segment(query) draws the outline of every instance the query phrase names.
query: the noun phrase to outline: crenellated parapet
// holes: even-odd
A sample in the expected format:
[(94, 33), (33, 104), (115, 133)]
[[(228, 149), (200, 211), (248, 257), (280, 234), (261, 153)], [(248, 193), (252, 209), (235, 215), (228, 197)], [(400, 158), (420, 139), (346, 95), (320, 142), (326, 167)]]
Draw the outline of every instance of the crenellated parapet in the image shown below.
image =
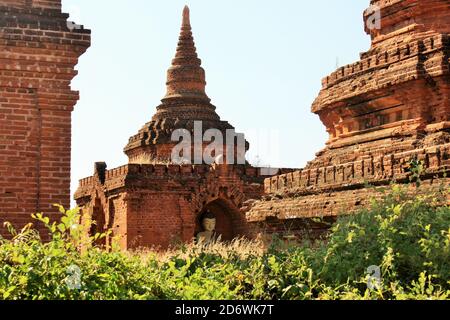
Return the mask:
[[(258, 168), (247, 165), (185, 165), (163, 164), (129, 164), (106, 171), (106, 163), (96, 163), (93, 176), (80, 180), (79, 187), (75, 194), (75, 198), (83, 213), (90, 215), (98, 221), (101, 228), (107, 229), (105, 221), (115, 221), (121, 224), (110, 222), (118, 227), (112, 231), (125, 237), (123, 247), (127, 248), (136, 246), (132, 239), (136, 239), (141, 231), (146, 238), (139, 243), (148, 246), (153, 244), (167, 246), (171, 237), (178, 235), (188, 242), (194, 235), (195, 228), (198, 228), (198, 219), (207, 206), (213, 203), (221, 203), (214, 210), (227, 211), (227, 217), (233, 225), (234, 233), (248, 236), (252, 228), (246, 224), (244, 211), (247, 202), (259, 199), (264, 193), (263, 180), (270, 174), (293, 172), (293, 169), (282, 169)], [(168, 229), (178, 230), (174, 234), (162, 232)], [(224, 228), (228, 228), (225, 223)]]
[(432, 177), (441, 175), (450, 170), (450, 143), (436, 147), (432, 147), (395, 154), (382, 155), (376, 158), (368, 156), (358, 161), (332, 166), (301, 170), (265, 179), (265, 193), (270, 194), (283, 194), (287, 193), (306, 194), (311, 194), (321, 191), (359, 188), (364, 186), (368, 183), (373, 184), (388, 184), (392, 181), (408, 181), (411, 174), (411, 161), (416, 160), (423, 164), (424, 169), (423, 177)]
[[(450, 24), (450, 3), (443, 0), (372, 1), (371, 6), (364, 14), (365, 28), (372, 38), (372, 47), (366, 52), (362, 53), (360, 61), (342, 67), (323, 79), (321, 91), (312, 106), (312, 111), (319, 115), (330, 136), (328, 146), (333, 147), (364, 142), (371, 140), (375, 141), (380, 138), (373, 131), (385, 129), (397, 130), (407, 122), (416, 122), (415, 132), (419, 132), (428, 126), (450, 121), (449, 93), (450, 89), (448, 79), (450, 75), (450, 38), (449, 34)], [(348, 136), (353, 136), (348, 144)]]
[[(262, 184), (268, 173), (272, 174), (291, 172), (295, 169), (285, 169), (259, 168), (247, 165), (191, 165), (159, 164), (128, 164), (123, 166), (102, 172), (98, 172), (93, 176), (79, 180), (79, 187), (75, 194), (75, 199), (80, 199), (92, 193), (96, 186), (101, 185), (103, 190), (110, 192), (124, 188), (132, 188), (136, 187), (148, 190), (156, 190), (172, 192), (179, 189), (183, 191), (190, 192), (190, 188), (186, 188), (186, 183), (192, 183), (194, 184), (203, 183), (206, 177), (211, 176), (223, 181), (234, 181), (238, 180), (250, 184), (259, 184), (262, 191)], [(104, 176), (104, 181), (100, 182), (99, 175)]]
[[(362, 59), (355, 63), (344, 66), (340, 68), (322, 80), (322, 88), (327, 89), (342, 83), (344, 87), (347, 80), (372, 72), (380, 72), (387, 69), (393, 64), (406, 61), (410, 59), (414, 59), (411, 63), (424, 65), (423, 69), (418, 68), (412, 69), (405, 73), (405, 77), (392, 77), (393, 73), (381, 74), (382, 78), (373, 83), (365, 81), (361, 88), (349, 88), (349, 95), (355, 95), (355, 89), (363, 90), (369, 88), (372, 90), (380, 89), (389, 85), (417, 79), (426, 75), (437, 76), (449, 75), (449, 62), (448, 50), (450, 40), (449, 36), (442, 34), (435, 34), (420, 40), (416, 40), (409, 43), (402, 43), (385, 49), (372, 55), (366, 53), (361, 55)], [(313, 105), (312, 111), (316, 112), (334, 102), (331, 100), (318, 100)], [(433, 63), (426, 63), (427, 60), (439, 58)], [(339, 99), (345, 98), (348, 96), (344, 93)], [(441, 51), (445, 47), (447, 51)], [(406, 69), (407, 65), (402, 66)]]

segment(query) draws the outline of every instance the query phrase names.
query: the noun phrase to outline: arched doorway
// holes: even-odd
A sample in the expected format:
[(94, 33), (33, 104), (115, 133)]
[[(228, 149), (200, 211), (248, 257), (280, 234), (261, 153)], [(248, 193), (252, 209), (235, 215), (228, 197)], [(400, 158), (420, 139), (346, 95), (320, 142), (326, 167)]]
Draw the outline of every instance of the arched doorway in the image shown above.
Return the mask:
[(239, 219), (237, 209), (236, 209), (226, 201), (221, 199), (218, 199), (211, 202), (204, 207), (197, 220), (197, 224), (196, 233), (203, 231), (201, 226), (204, 215), (208, 212), (213, 214), (216, 219), (216, 232), (218, 236), (220, 235), (222, 241), (232, 241), (235, 237), (239, 237), (241, 235), (236, 231), (239, 229), (236, 225)]

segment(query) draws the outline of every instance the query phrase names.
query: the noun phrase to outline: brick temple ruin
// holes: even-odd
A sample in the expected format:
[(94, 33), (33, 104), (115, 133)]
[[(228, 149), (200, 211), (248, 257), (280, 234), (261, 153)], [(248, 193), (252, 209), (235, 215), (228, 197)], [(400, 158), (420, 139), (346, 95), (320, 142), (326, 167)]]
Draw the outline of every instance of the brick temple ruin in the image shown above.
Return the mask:
[[(141, 128), (137, 134), (131, 137), (123, 150), (129, 159), (129, 163), (119, 168), (106, 170), (106, 163), (95, 163), (95, 175), (81, 180), (75, 196), (78, 206), (98, 223), (92, 232), (112, 230), (113, 235), (120, 235), (120, 243), (122, 248), (129, 248), (152, 245), (166, 247), (181, 241), (190, 242), (201, 229), (201, 216), (206, 211), (212, 212), (217, 220), (217, 232), (225, 241), (244, 236), (251, 237), (255, 236), (255, 229), (246, 222), (245, 215), (241, 210), (245, 202), (252, 199), (259, 199), (264, 193), (263, 182), (267, 176), (264, 168), (255, 168), (247, 163), (239, 164), (209, 164), (202, 161), (194, 165), (173, 163), (172, 150), (179, 143), (172, 141), (172, 133), (179, 129), (186, 129), (193, 134), (196, 122), (201, 121), (202, 137), (208, 129), (217, 129), (226, 137), (226, 130), (235, 130), (228, 122), (221, 120), (205, 91), (205, 72), (197, 55), (191, 29), (189, 9), (185, 7), (176, 55), (167, 74), (167, 93), (152, 119)], [(235, 146), (231, 157), (226, 151), (228, 146), (223, 146), (223, 163), (236, 163), (239, 151)], [(206, 142), (195, 146), (193, 142), (189, 147), (192, 151), (191, 155), (198, 151), (202, 155), (208, 146)], [(249, 148), (249, 143), (244, 140), (243, 154)]]
[(90, 31), (67, 21), (69, 16), (61, 12), (61, 0), (0, 0), (0, 234), (4, 234), (3, 221), (9, 221), (17, 227), (22, 227), (31, 221), (30, 213), (45, 212), (52, 216), (58, 212), (51, 204), (60, 203), (66, 207), (70, 206), (71, 121), (71, 113), (79, 97), (79, 93), (71, 90), (70, 83), (77, 73), (74, 68), (79, 58), (90, 45)]
[[(425, 171), (422, 178), (428, 186), (449, 185), (450, 159), (450, 1), (444, 0), (371, 0), (371, 8), (377, 8), (382, 25), (373, 29), (373, 10), (364, 13), (365, 28), (372, 40), (371, 49), (362, 54), (359, 62), (342, 67), (323, 80), (323, 87), (311, 110), (319, 116), (330, 136), (325, 148), (303, 169), (280, 169), (276, 172), (242, 163), (238, 164), (185, 164), (173, 161), (171, 154), (176, 143), (171, 140), (173, 132), (183, 128), (193, 133), (196, 121), (201, 121), (203, 134), (210, 128), (224, 132), (235, 129), (228, 122), (221, 120), (205, 91), (205, 72), (197, 55), (192, 34), (188, 8), (185, 8), (177, 51), (167, 75), (167, 92), (152, 119), (130, 138), (124, 150), (129, 160), (125, 166), (108, 170), (105, 163), (95, 163), (93, 176), (81, 180), (75, 198), (83, 213), (96, 221), (91, 232), (112, 231), (112, 236), (118, 236), (122, 249), (143, 246), (168, 246), (179, 241), (191, 241), (201, 229), (200, 220), (204, 212), (212, 212), (217, 218), (217, 231), (225, 241), (239, 236), (254, 237), (260, 232), (315, 237), (326, 229), (328, 221), (367, 205), (375, 193), (367, 184), (387, 185), (394, 180), (405, 183), (409, 182), (411, 160), (423, 161)], [(0, 0), (0, 208), (0, 222), (8, 220), (20, 226), (28, 222), (30, 213), (38, 211), (49, 212), (51, 203), (69, 204), (70, 158), (70, 114), (79, 94), (70, 90), (70, 82), (76, 74), (74, 68), (80, 55), (90, 46), (90, 32), (81, 27), (71, 28), (58, 0)], [(220, 157), (234, 162), (247, 151), (250, 146), (244, 139), (244, 149), (227, 149)], [(190, 145), (192, 153), (203, 152), (208, 144)], [(316, 222), (317, 217), (323, 218), (325, 223)]]
[(273, 232), (283, 232), (287, 227), (300, 232), (313, 217), (328, 217), (332, 220), (341, 213), (349, 213), (362, 206), (367, 206), (371, 198), (377, 195), (372, 188), (366, 188), (366, 182), (375, 185), (387, 185), (392, 181), (409, 182), (411, 160), (422, 161), (425, 168), (424, 183), (439, 186), (442, 182), (449, 186), (449, 178), (437, 179), (450, 171), (450, 0), (372, 0), (371, 5), (380, 9), (381, 28), (370, 28), (373, 10), (366, 11), (364, 18), (367, 33), (371, 36), (372, 42), (370, 50), (361, 54), (361, 61), (340, 68), (322, 81), (322, 89), (312, 106), (312, 111), (318, 115), (329, 133), (329, 139), (325, 148), (302, 170), (274, 177), (265, 181), (265, 200), (257, 202), (247, 214), (247, 221), (263, 225)]

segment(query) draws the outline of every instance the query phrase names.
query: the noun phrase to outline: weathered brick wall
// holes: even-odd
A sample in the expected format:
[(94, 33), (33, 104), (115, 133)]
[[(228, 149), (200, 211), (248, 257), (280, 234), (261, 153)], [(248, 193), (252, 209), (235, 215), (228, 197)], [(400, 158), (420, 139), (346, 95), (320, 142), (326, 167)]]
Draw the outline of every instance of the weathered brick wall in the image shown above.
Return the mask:
[(369, 28), (367, 22), (374, 17), (374, 11), (367, 11), (364, 16), (366, 32), (371, 35), (372, 43), (370, 50), (361, 54), (360, 61), (342, 67), (322, 80), (322, 89), (312, 106), (312, 111), (319, 115), (330, 136), (325, 148), (301, 170), (265, 180), (266, 197), (252, 206), (247, 214), (248, 220), (257, 224), (268, 224), (276, 229), (281, 225), (293, 223), (300, 228), (302, 218), (305, 223), (313, 217), (336, 217), (343, 213), (350, 213), (368, 204), (371, 198), (378, 196), (374, 190), (366, 187), (366, 183), (377, 185), (388, 185), (392, 180), (408, 184), (410, 174), (410, 164), (412, 160), (422, 161), (425, 170), (423, 178), (430, 185), (450, 184), (443, 174), (450, 174), (450, 30), (450, 2), (446, 0), (382, 0), (370, 2), (380, 8), (380, 28)]
[(62, 7), (61, 0), (2, 0), (1, 2), (0, 0), (0, 5), (3, 6), (16, 9), (28, 9), (33, 8), (46, 9), (55, 10), (60, 12)]
[(267, 194), (274, 193), (283, 193), (290, 192), (300, 194), (313, 194), (319, 191), (330, 190), (342, 188), (355, 188), (363, 186), (367, 183), (380, 184), (388, 184), (391, 180), (402, 181), (409, 181), (408, 177), (411, 175), (410, 168), (410, 161), (415, 160), (423, 161), (424, 167), (424, 176), (432, 177), (438, 175), (443, 172), (446, 168), (450, 168), (450, 143), (442, 145), (395, 154), (381, 155), (375, 158), (370, 156), (360, 160), (343, 164), (325, 167), (309, 168), (302, 170), (273, 177), (265, 180), (265, 191)]
[(164, 248), (179, 241), (190, 242), (200, 229), (200, 216), (206, 208), (217, 215), (217, 230), (226, 241), (241, 236), (253, 237), (256, 233), (256, 227), (247, 224), (244, 211), (248, 200), (260, 198), (263, 193), (263, 170), (249, 166), (167, 165), (148, 165), (130, 164), (115, 169), (102, 171), (103, 166), (98, 165), (94, 176), (81, 180), (75, 197), (84, 214), (94, 217), (100, 227), (99, 231), (113, 229), (113, 236), (120, 236), (122, 248), (134, 248), (142, 246), (160, 246)]
[[(371, 199), (378, 199), (382, 197), (382, 193), (375, 190), (374, 187), (364, 187), (364, 185), (359, 186), (341, 186), (341, 188), (331, 188), (313, 192), (307, 192), (297, 189), (285, 190), (276, 194), (269, 194), (264, 196), (262, 201), (256, 202), (246, 216), (249, 222), (259, 223), (263, 224), (268, 221), (286, 221), (288, 224), (293, 221), (315, 218), (332, 217), (336, 217), (343, 214), (350, 214), (364, 207), (369, 207)], [(425, 186), (427, 186), (432, 190), (437, 190), (441, 187), (450, 186), (450, 178), (445, 178), (441, 174), (439, 179), (437, 175), (432, 179), (426, 179), (421, 183)], [(386, 183), (383, 187), (387, 188), (389, 187)], [(407, 180), (399, 181), (399, 183), (404, 182)], [(378, 184), (379, 187), (383, 186)]]
[(127, 248), (152, 245), (166, 247), (181, 241), (187, 241), (193, 237), (195, 225), (191, 208), (185, 197), (187, 195), (166, 190), (159, 192), (135, 192), (128, 195), (129, 207), (127, 229)]
[(70, 200), (71, 112), (79, 96), (78, 92), (70, 90), (70, 82), (77, 73), (74, 69), (79, 57), (90, 46), (90, 31), (82, 29), (70, 31), (67, 24), (68, 15), (61, 13), (61, 1), (50, 0), (44, 1), (10, 1), (0, 0), (0, 7), (0, 229), (6, 219), (19, 227), (30, 221), (30, 214), (36, 212), (55, 212), (51, 205), (56, 202), (69, 208)]
[[(450, 33), (450, 4), (448, 0), (395, 0), (372, 0), (371, 5), (377, 6), (381, 11), (381, 29), (369, 29), (367, 22), (365, 25), (366, 32), (371, 35), (372, 41), (372, 48), (387, 46), (388, 48), (394, 42), (402, 42), (403, 37), (415, 34), (419, 31), (425, 33), (429, 32)], [(365, 23), (371, 19), (372, 12), (368, 11), (364, 16)]]

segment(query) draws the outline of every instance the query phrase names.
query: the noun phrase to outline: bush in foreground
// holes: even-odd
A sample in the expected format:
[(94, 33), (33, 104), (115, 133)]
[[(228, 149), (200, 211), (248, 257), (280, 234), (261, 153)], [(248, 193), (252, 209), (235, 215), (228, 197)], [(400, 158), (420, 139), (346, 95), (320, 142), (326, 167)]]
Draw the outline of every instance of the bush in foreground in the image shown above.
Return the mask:
[[(420, 188), (411, 193), (406, 187), (395, 185), (385, 193), (381, 201), (373, 202), (371, 207), (356, 214), (339, 218), (326, 242), (287, 245), (276, 239), (267, 247), (262, 243), (239, 239), (230, 244), (215, 243), (209, 246), (183, 245), (163, 253), (154, 251), (124, 252), (114, 249), (107, 251), (95, 246), (96, 241), (107, 235), (101, 233), (87, 238), (85, 230), (89, 230), (89, 222), (79, 225), (80, 217), (77, 210), (61, 211), (61, 222), (52, 223), (40, 213), (32, 217), (45, 224), (52, 236), (51, 242), (43, 243), (29, 224), (18, 233), (7, 223), (13, 239), (0, 239), (0, 299), (450, 299), (450, 207), (441, 205), (448, 199), (448, 189), (424, 193)], [(373, 277), (378, 270), (380, 278)]]

